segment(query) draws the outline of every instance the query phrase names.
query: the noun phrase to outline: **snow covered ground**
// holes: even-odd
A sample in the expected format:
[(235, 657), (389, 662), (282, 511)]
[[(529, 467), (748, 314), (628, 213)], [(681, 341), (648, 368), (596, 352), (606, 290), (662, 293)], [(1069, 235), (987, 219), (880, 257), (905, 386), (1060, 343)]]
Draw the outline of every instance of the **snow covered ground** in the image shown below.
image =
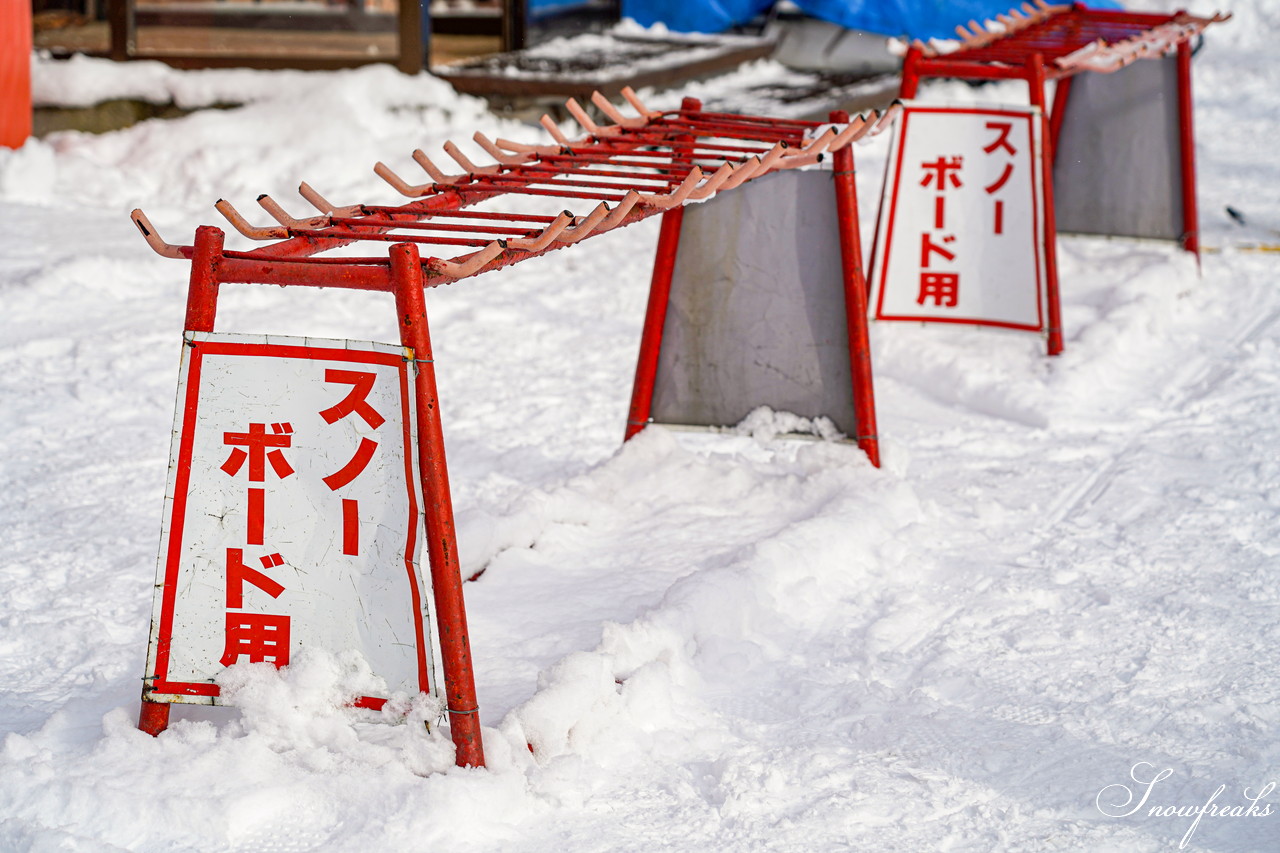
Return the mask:
[[(363, 674), (329, 655), (302, 656), (288, 671), (236, 667), (225, 686), (240, 710), (176, 708), (172, 728), (156, 740), (134, 729), (148, 629), (187, 267), (151, 254), (126, 216), (140, 205), (170, 242), (185, 242), (222, 196), (247, 209), (261, 191), (285, 200), (303, 178), (337, 202), (393, 197), (368, 170), (377, 159), (409, 172), (408, 152), (480, 131), (525, 140), (539, 131), (502, 122), (435, 81), (376, 68), (336, 73), (172, 72), (144, 65), (38, 64), (36, 78), (70, 100), (82, 85), (113, 93), (149, 86), (194, 101), (232, 94), (249, 104), (94, 137), (65, 132), (0, 155), (0, 570), (0, 851), (338, 851), (371, 849), (620, 850), (1280, 850), (1280, 449), (1280, 256), (1239, 248), (1280, 238), (1278, 65), (1264, 48), (1280, 17), (1270, 0), (1242, 0), (1197, 58), (1198, 143), (1205, 266), (1163, 244), (1064, 238), (1061, 244), (1067, 353), (1049, 361), (1035, 336), (900, 325), (872, 329), (885, 468), (876, 471), (848, 444), (778, 439), (767, 416), (728, 436), (649, 431), (620, 448), (657, 224), (652, 220), (566, 251), (428, 294), (464, 570), (487, 570), (466, 588), (489, 768), (454, 769), (448, 736), (339, 707)], [(380, 295), (231, 287), (219, 304), (221, 329), (394, 341), (390, 308)], [(865, 231), (868, 235), (884, 156), (884, 138), (858, 151)], [(926, 97), (970, 98), (965, 86), (942, 84)], [(1226, 204), (1246, 213), (1248, 230), (1224, 217)], [(1228, 814), (1191, 814), (1210, 800)]]

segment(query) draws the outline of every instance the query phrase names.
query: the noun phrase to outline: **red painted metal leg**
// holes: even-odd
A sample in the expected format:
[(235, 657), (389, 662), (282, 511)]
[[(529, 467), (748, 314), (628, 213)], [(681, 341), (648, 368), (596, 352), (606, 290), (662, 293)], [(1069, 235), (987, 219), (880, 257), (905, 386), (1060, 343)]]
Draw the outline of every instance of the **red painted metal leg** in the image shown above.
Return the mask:
[(674, 267), (679, 244), (684, 207), (676, 207), (663, 214), (638, 358), (636, 373), (624, 441), (628, 440), (641, 431), (649, 420)]
[[(674, 268), (679, 245), (684, 209), (681, 205), (663, 213), (651, 282), (650, 292), (642, 334), (634, 383), (624, 442), (639, 433), (648, 422), (651, 414), (652, 399)], [(693, 112), (701, 110), (701, 102), (692, 98), (683, 98), (681, 108), (682, 112)]]
[[(834, 178), (841, 249), (842, 272), (845, 300), (853, 399), (857, 422), (857, 442), (875, 467), (880, 467), (871, 358), (867, 320), (868, 307), (865, 275), (862, 264), (862, 253), (857, 205), (855, 167), (852, 145), (847, 145), (833, 154)], [(842, 111), (833, 111), (829, 117), (831, 122), (842, 123), (848, 122), (848, 114)]]
[[(184, 329), (193, 331), (210, 332), (214, 327), (218, 291), (217, 272), (224, 245), (224, 234), (220, 229), (210, 226), (199, 226), (194, 240)], [(138, 728), (153, 736), (157, 736), (167, 728), (170, 715), (170, 704), (147, 701), (144, 697), (141, 703)]]
[(922, 55), (921, 51), (918, 47), (912, 46), (908, 50), (904, 58), (899, 97), (905, 100), (915, 98), (918, 91), (919, 82), (918, 65)]
[(218, 290), (218, 272), (224, 245), (224, 234), (220, 229), (210, 226), (200, 226), (196, 232), (194, 243), (184, 329), (192, 331), (212, 332), (214, 327)]
[(418, 450), (423, 493), (427, 545), (452, 737), (456, 747), (457, 766), (484, 766), (484, 755), (461, 579), (433, 360), (423, 292), (423, 272), (418, 251), (414, 244), (396, 244), (389, 251), (402, 344), (413, 351), (417, 376), (415, 399), (419, 433)]
[(4, 5), (5, 11), (0, 17), (0, 43), (5, 47), (0, 55), (0, 146), (15, 149), (22, 148), (31, 134), (33, 121), (31, 67), (29, 58), (33, 44), (32, 5), (24, 2), (11, 2)]
[(1191, 62), (1191, 46), (1185, 41), (1178, 45), (1177, 53), (1178, 100), (1180, 136), (1180, 164), (1181, 168), (1183, 221), (1180, 244), (1186, 250), (1194, 253), (1199, 265), (1200, 259), (1193, 117)]
[(1059, 355), (1064, 349), (1056, 252), (1056, 219), (1054, 207), (1052, 155), (1052, 146), (1049, 122), (1045, 109), (1045, 75), (1042, 56), (1036, 53), (1029, 63), (1027, 80), (1030, 90), (1030, 102), (1041, 109), (1043, 195), (1044, 199), (1044, 238), (1047, 314), (1048, 326), (1047, 351), (1050, 356)]
[(143, 700), (141, 704), (138, 726), (140, 730), (154, 737), (157, 736), (167, 728), (169, 721), (171, 705), (167, 703), (160, 703)]
[(1050, 117), (1048, 138), (1050, 147), (1046, 149), (1046, 156), (1049, 157), (1051, 163), (1056, 163), (1056, 155), (1062, 124), (1064, 120), (1066, 107), (1068, 102), (1073, 78), (1065, 77), (1058, 80), (1055, 86), (1054, 100)]

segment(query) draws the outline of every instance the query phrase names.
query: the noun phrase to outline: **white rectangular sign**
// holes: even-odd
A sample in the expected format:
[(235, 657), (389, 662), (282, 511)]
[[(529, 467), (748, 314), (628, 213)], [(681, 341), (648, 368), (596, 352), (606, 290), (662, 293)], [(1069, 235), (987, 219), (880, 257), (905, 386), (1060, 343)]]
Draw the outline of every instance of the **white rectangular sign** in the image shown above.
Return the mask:
[(983, 107), (948, 107), (908, 103), (896, 127), (882, 197), (873, 256), (871, 311), (874, 319), (962, 323), (1038, 331), (1045, 328), (1044, 216), (1040, 110), (1031, 106)]
[[(422, 539), (413, 398), (414, 372), (402, 347), (373, 343), (187, 332), (183, 352), (144, 698), (151, 701), (217, 704), (219, 690), (213, 679), (224, 667), (244, 661), (287, 665), (296, 649), (359, 650), (391, 692), (436, 692), (429, 618), (430, 586), (416, 564)], [(385, 697), (360, 697), (356, 703), (377, 707)]]

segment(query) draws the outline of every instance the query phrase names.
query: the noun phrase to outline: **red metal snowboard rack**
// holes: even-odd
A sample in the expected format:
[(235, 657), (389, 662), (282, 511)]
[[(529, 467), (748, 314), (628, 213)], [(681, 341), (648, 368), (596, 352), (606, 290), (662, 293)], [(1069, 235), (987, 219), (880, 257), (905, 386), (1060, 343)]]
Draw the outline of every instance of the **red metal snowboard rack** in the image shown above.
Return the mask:
[[(1062, 352), (1062, 328), (1057, 294), (1056, 233), (1053, 192), (1053, 162), (1073, 76), (1084, 71), (1114, 72), (1139, 59), (1158, 58), (1176, 49), (1181, 153), (1183, 233), (1178, 243), (1199, 258), (1198, 218), (1196, 201), (1190, 65), (1192, 40), (1211, 24), (1228, 20), (1228, 16), (1196, 17), (1180, 11), (1172, 15), (1089, 9), (1081, 5), (1051, 5), (1043, 0), (1034, 0), (997, 17), (997, 22), (985, 26), (975, 21), (955, 29), (962, 42), (956, 51), (944, 53), (917, 40), (909, 48), (904, 61), (900, 94), (903, 99), (915, 98), (921, 80), (932, 76), (976, 80), (1025, 79), (1030, 89), (1030, 103), (1043, 111), (1045, 150), (1043, 159), (1046, 227), (1046, 265), (1049, 300), (1049, 354)], [(1047, 109), (1046, 84), (1057, 81), (1051, 112)]]
[[(679, 111), (653, 112), (629, 88), (622, 92), (638, 115), (627, 118), (597, 92), (591, 100), (611, 124), (600, 126), (572, 99), (566, 105), (587, 135), (572, 141), (545, 115), (541, 122), (555, 143), (537, 146), (474, 135), (474, 141), (497, 162), (478, 166), (450, 141), (443, 150), (464, 171), (449, 175), (419, 150), (412, 155), (431, 181), (414, 185), (379, 162), (374, 171), (411, 201), (398, 206), (366, 204), (334, 206), (304, 182), (298, 191), (321, 215), (296, 219), (266, 194), (257, 200), (276, 224), (252, 225), (226, 200), (215, 206), (246, 238), (271, 242), (250, 252), (224, 250), (224, 232), (212, 226), (199, 227), (192, 246), (167, 244), (140, 210), (131, 216), (150, 246), (163, 256), (192, 262), (185, 329), (212, 332), (220, 284), (247, 283), (347, 288), (394, 293), (402, 345), (413, 348), (419, 377), (416, 405), (429, 556), (451, 729), (459, 765), (482, 766), (484, 761), (430, 341), (423, 291), (523, 261), (660, 213), (663, 217), (626, 438), (638, 432), (648, 419), (683, 206), (771, 173), (811, 165), (829, 153), (834, 161), (855, 410), (859, 421), (858, 445), (879, 465), (867, 330), (866, 289), (861, 260), (851, 142), (889, 127), (899, 110), (852, 118), (833, 112), (833, 126), (810, 122), (706, 112), (695, 99), (685, 99)], [(542, 198), (552, 209), (540, 214), (471, 209), (479, 203), (511, 196)], [(156, 735), (168, 725), (169, 705), (143, 702), (139, 728)], [(323, 254), (356, 243), (379, 247), (378, 254), (351, 257)], [(590, 208), (577, 212), (555, 208), (576, 203)], [(421, 255), (422, 247), (453, 256)]]

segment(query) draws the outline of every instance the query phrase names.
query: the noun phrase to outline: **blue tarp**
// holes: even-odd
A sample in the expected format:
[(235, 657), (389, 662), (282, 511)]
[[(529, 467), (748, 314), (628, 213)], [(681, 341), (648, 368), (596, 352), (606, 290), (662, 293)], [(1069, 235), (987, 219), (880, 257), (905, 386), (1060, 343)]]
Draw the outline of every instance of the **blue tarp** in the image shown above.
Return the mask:
[(643, 26), (650, 26), (656, 23), (663, 23), (671, 30), (682, 32), (694, 32), (717, 33), (749, 21), (772, 6), (774, 0), (622, 0), (622, 15), (635, 20)]
[[(805, 14), (846, 27), (885, 35), (924, 39), (933, 38), (955, 38), (955, 27), (970, 21), (992, 19), (1019, 4), (1021, 0), (793, 0)], [(622, 0), (622, 14), (646, 26), (661, 22), (674, 31), (716, 33), (747, 22), (773, 5), (772, 0)], [(1092, 8), (1119, 8), (1119, 4), (1108, 0), (1096, 0), (1087, 4)]]

